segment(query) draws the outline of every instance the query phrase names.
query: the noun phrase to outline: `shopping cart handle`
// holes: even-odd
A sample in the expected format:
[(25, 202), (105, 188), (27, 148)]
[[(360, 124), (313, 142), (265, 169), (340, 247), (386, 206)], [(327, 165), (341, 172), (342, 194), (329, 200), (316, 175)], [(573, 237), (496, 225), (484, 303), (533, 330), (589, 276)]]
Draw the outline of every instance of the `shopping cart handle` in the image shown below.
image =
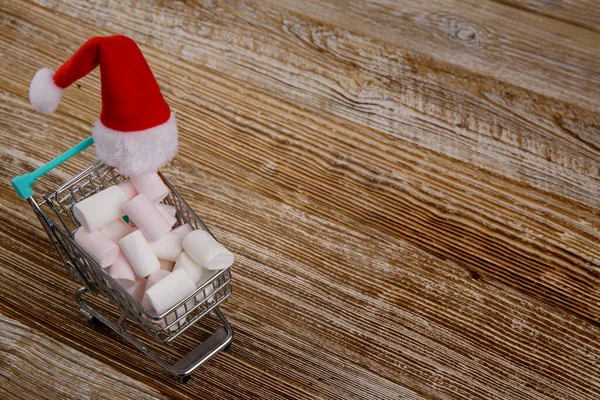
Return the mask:
[(36, 179), (42, 176), (90, 146), (94, 143), (93, 137), (90, 136), (81, 142), (32, 172), (23, 175), (17, 176), (10, 181), (14, 189), (20, 198), (26, 199), (32, 196), (34, 192), (31, 187), (35, 182)]

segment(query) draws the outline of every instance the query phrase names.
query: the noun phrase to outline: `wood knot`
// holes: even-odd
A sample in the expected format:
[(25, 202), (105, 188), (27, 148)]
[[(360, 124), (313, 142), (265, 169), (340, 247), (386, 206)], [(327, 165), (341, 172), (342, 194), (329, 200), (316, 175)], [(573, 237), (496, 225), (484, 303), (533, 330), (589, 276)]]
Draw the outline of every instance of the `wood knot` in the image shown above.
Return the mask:
[(480, 36), (477, 29), (469, 24), (457, 23), (453, 25), (448, 33), (448, 37), (453, 40), (457, 42), (471, 46), (479, 46), (481, 43)]

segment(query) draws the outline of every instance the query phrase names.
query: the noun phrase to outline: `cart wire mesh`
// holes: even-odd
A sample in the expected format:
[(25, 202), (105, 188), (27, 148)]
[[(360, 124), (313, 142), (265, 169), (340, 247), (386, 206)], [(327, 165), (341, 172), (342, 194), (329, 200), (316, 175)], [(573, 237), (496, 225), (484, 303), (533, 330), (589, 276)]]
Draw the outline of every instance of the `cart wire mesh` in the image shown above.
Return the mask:
[[(142, 329), (159, 342), (167, 344), (208, 314), (231, 295), (231, 273), (229, 268), (215, 272), (213, 276), (191, 294), (161, 314), (152, 313), (145, 308), (124, 289), (111, 278), (74, 240), (74, 234), (80, 224), (72, 213), (73, 205), (86, 198), (102, 190), (126, 180), (117, 170), (100, 162), (97, 162), (69, 181), (61, 186), (54, 193), (42, 195), (42, 199), (38, 204), (30, 196), (29, 201), (73, 279), (82, 284), (91, 292), (105, 297), (120, 310), (123, 316), (137, 323)], [(171, 192), (163, 202), (176, 208), (176, 227), (187, 223), (194, 229), (203, 229), (212, 234), (207, 227), (163, 175), (158, 173)]]

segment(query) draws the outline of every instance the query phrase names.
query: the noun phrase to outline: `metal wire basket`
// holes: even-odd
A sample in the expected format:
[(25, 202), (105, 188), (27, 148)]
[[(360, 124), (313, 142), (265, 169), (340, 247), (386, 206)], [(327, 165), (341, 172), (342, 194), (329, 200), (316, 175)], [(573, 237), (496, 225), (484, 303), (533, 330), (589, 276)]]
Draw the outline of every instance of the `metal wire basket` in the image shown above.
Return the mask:
[[(13, 186), (19, 195), (27, 200), (37, 216), (73, 279), (83, 285), (75, 294), (80, 311), (88, 321), (104, 324), (158, 363), (166, 370), (182, 382), (186, 382), (193, 371), (221, 350), (229, 346), (233, 336), (232, 328), (218, 307), (231, 293), (231, 273), (229, 268), (217, 272), (205, 283), (184, 299), (161, 314), (153, 313), (147, 310), (124, 289), (111, 278), (74, 240), (74, 233), (80, 225), (72, 212), (73, 205), (90, 196), (125, 179), (117, 170), (100, 162), (95, 163), (61, 186), (53, 193), (42, 195), (40, 201), (34, 200), (31, 186), (36, 179), (92, 144), (93, 140), (89, 138), (30, 174), (19, 176), (12, 180)], [(128, 319), (140, 326), (151, 338), (160, 343), (169, 343), (211, 312), (219, 319), (222, 327), (172, 365), (161, 358), (136, 336), (125, 329), (124, 323)], [(212, 234), (207, 227), (164, 176), (158, 173), (171, 192), (164, 201), (176, 208), (177, 226), (187, 223), (194, 229), (202, 229)], [(89, 304), (84, 298), (85, 293), (104, 296), (119, 310), (120, 318), (115, 323)]]

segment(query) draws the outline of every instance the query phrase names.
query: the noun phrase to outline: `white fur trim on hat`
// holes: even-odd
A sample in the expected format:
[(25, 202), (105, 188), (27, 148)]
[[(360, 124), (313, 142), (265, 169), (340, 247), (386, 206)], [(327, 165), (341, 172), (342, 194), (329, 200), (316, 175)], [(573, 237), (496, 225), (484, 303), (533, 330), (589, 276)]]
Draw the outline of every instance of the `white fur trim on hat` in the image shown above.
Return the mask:
[(29, 94), (31, 103), (37, 111), (48, 113), (53, 112), (57, 107), (61, 99), (63, 90), (55, 84), (53, 78), (55, 73), (49, 68), (43, 68), (38, 70), (31, 81)]
[(95, 147), (98, 158), (108, 165), (118, 168), (121, 174), (128, 176), (133, 176), (148, 172), (155, 172), (168, 163), (177, 153), (178, 145), (177, 140), (178, 136), (175, 115), (171, 114), (170, 118), (163, 124), (145, 130), (132, 132), (121, 132), (108, 128), (97, 120), (92, 133), (95, 143)]

